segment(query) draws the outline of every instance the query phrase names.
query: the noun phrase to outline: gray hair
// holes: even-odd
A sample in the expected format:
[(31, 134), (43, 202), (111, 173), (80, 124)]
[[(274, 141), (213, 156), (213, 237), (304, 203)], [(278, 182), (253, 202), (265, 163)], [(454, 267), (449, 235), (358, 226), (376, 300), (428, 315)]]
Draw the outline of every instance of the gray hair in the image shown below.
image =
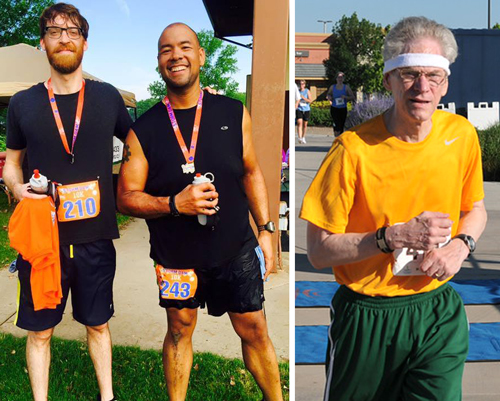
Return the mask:
[(408, 43), (416, 39), (423, 38), (434, 38), (440, 45), (444, 56), (450, 63), (454, 62), (458, 54), (458, 47), (454, 35), (447, 27), (432, 20), (422, 17), (407, 17), (398, 22), (389, 32), (385, 39), (383, 50), (384, 61), (390, 60), (400, 55), (408, 52)]

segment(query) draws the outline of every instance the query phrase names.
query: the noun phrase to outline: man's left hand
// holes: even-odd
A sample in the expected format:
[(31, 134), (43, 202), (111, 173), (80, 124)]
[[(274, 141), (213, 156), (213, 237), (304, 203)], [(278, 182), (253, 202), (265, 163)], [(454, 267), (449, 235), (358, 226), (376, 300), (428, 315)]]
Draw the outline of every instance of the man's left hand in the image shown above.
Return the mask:
[(212, 95), (219, 95), (223, 93), (219, 91), (214, 88), (210, 87), (211, 86), (207, 86), (202, 89)]
[(263, 252), (265, 261), (265, 274), (263, 280), (266, 280), (270, 274), (274, 266), (275, 260), (272, 243), (272, 234), (267, 231), (263, 231), (259, 233), (258, 240), (260, 246)]
[(463, 241), (457, 239), (451, 241), (445, 246), (426, 252), (420, 269), (429, 276), (438, 280), (443, 281), (458, 273), (461, 267), (463, 262), (467, 257), (470, 251)]

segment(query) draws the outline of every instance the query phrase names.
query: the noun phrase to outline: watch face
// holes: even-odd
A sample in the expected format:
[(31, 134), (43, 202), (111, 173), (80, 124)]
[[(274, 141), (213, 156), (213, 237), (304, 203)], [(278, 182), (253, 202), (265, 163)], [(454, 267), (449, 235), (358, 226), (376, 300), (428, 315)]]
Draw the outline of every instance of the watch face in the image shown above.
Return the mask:
[(467, 240), (469, 247), (470, 253), (474, 252), (476, 248), (476, 244), (474, 238), (468, 235), (467, 234), (466, 239)]
[(267, 223), (265, 227), (266, 230), (272, 233), (274, 233), (276, 229), (275, 226), (274, 222), (270, 221), (272, 222)]

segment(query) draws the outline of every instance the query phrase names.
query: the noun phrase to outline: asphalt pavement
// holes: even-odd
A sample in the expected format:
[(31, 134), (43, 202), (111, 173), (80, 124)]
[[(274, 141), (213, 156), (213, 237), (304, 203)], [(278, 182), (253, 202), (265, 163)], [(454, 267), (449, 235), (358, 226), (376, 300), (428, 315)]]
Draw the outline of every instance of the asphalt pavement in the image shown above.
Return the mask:
[[(328, 268), (320, 271), (314, 269), (307, 260), (306, 241), (306, 222), (297, 218), (303, 197), (308, 187), (334, 139), (331, 130), (327, 128), (310, 128), (306, 137), (307, 145), (295, 145), (296, 152), (295, 189), (295, 280), (322, 281), (334, 281), (334, 276)], [(488, 215), (488, 222), (485, 230), (477, 245), (474, 255), (465, 261), (456, 279), (500, 279), (500, 183), (485, 182), (485, 202)], [(466, 364), (463, 382), (463, 401), (500, 401), (500, 362), (472, 362)], [(295, 401), (313, 401), (322, 399), (325, 381), (325, 370), (322, 364), (312, 366), (296, 366)], [(302, 308), (295, 310), (296, 325), (324, 325), (329, 324), (328, 308)], [(500, 322), (500, 305), (479, 305), (465, 307), (470, 322)]]

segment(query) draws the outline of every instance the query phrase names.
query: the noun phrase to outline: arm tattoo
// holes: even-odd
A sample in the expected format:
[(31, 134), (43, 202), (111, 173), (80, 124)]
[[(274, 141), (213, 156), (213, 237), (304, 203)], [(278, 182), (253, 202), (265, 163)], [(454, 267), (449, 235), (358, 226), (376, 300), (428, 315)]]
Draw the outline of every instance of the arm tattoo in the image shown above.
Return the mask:
[(130, 146), (127, 144), (125, 144), (123, 150), (123, 154), (122, 163), (128, 162), (130, 159), (131, 155)]

